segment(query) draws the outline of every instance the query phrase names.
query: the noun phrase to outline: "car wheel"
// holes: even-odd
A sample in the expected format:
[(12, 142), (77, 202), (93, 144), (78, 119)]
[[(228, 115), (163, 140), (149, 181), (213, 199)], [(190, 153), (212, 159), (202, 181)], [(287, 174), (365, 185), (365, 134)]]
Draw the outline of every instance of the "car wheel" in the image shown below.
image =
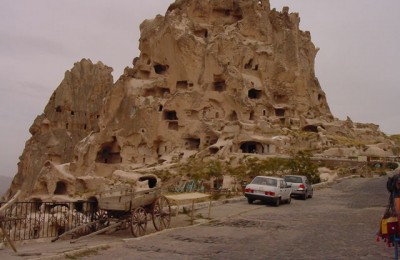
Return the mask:
[(255, 199), (247, 198), (248, 204), (252, 204), (254, 200)]
[(313, 197), (313, 192), (311, 192), (308, 197), (311, 198)]
[(307, 190), (304, 195), (302, 197), (303, 200), (307, 200), (308, 196)]
[(276, 199), (274, 205), (277, 207), (280, 205), (281, 199), (280, 197)]

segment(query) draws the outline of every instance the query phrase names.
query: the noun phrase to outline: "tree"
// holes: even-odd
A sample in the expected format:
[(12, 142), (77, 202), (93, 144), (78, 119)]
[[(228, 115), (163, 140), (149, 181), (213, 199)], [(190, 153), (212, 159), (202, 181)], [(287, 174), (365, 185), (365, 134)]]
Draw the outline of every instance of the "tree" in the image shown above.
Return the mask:
[(236, 181), (236, 182), (241, 184), (242, 185), (247, 182), (250, 181), (247, 173), (247, 169), (245, 165), (244, 164), (240, 164), (237, 166), (231, 166), (230, 164), (226, 164), (225, 167), (224, 171), (228, 174), (232, 176)]
[(223, 176), (223, 167), (220, 160), (212, 160), (207, 163), (204, 168), (204, 172), (205, 176), (203, 176), (207, 179), (215, 178), (219, 178)]
[(187, 163), (180, 165), (179, 169), (179, 173), (182, 175), (186, 175), (188, 177), (195, 180), (199, 180), (204, 179), (204, 171), (203, 173), (204, 167), (204, 163), (198, 159), (190, 158), (187, 162)]
[(264, 160), (264, 166), (265, 170), (271, 173), (271, 175), (276, 176), (283, 175), (289, 168), (288, 161), (287, 159), (279, 158), (269, 158), (266, 160)]
[(320, 178), (318, 172), (318, 166), (313, 163), (312, 163), (310, 154), (306, 152), (300, 151), (289, 161), (289, 166), (292, 172), (292, 174), (297, 175), (302, 175), (308, 177), (311, 183), (318, 183), (320, 182)]
[(247, 174), (247, 176), (251, 179), (259, 175), (265, 175), (265, 168), (263, 165), (262, 161), (261, 161), (257, 158), (253, 157), (249, 157), (245, 162), (245, 166)]

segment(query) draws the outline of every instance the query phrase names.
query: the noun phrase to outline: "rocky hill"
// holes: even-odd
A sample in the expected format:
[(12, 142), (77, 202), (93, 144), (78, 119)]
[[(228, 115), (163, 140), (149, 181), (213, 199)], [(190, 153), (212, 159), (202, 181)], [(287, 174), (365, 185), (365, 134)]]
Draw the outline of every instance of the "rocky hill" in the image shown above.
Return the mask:
[(18, 171), (8, 196), (22, 187), (25, 197), (46, 199), (59, 195), (86, 198), (107, 185), (123, 182), (130, 173), (157, 166), (167, 167), (174, 164), (184, 162), (188, 157), (208, 158), (213, 157), (222, 159), (249, 154), (261, 156), (275, 156), (286, 155), (301, 150), (308, 150), (317, 155), (331, 156), (392, 155), (393, 143), (379, 129), (378, 125), (354, 123), (350, 118), (344, 121), (338, 120), (331, 114), (326, 96), (314, 72), (314, 61), (318, 50), (311, 41), (311, 33), (299, 30), (300, 19), (298, 13), (290, 13), (286, 6), (281, 12), (270, 8), (269, 1), (239, 0), (178, 0), (169, 7), (164, 16), (159, 16), (141, 23), (140, 56), (133, 59), (133, 67), (128, 67), (113, 86), (110, 67), (86, 60), (76, 63), (72, 70), (67, 72), (63, 81), (53, 94), (43, 114), (37, 117), (30, 130), (32, 137), (27, 143), (19, 164)]

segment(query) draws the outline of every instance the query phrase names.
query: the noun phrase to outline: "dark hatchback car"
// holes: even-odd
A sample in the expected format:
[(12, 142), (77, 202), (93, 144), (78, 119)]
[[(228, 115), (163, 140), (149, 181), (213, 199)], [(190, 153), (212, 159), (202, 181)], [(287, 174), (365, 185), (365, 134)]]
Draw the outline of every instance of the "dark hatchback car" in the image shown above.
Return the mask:
[(285, 179), (286, 183), (291, 185), (292, 189), (292, 194), (291, 192), (292, 197), (299, 197), (305, 200), (313, 197), (313, 188), (311, 184), (306, 176), (296, 175), (286, 175), (288, 176), (284, 176), (284, 181)]

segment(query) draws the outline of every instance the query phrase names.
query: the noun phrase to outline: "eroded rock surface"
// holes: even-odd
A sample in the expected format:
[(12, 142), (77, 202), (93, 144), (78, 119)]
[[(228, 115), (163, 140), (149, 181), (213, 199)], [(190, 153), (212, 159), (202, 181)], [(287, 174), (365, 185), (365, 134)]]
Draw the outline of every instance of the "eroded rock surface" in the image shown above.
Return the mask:
[[(18, 166), (18, 171), (7, 194), (11, 194), (21, 188), (27, 195), (32, 193), (42, 170), (45, 171), (50, 164), (57, 165), (65, 164), (74, 160), (74, 152), (75, 146), (91, 132), (99, 131), (98, 124), (98, 120), (103, 104), (103, 99), (110, 90), (113, 84), (112, 68), (106, 66), (100, 62), (94, 64), (89, 60), (84, 59), (75, 64), (73, 68), (65, 73), (65, 77), (57, 89), (55, 90), (46, 106), (43, 114), (38, 116), (29, 130), (32, 136), (27, 142)], [(68, 175), (63, 175), (62, 179), (69, 180)]]
[(300, 150), (312, 150), (316, 154), (335, 156), (356, 156), (379, 152), (390, 156), (392, 144), (376, 125), (355, 123), (349, 118), (344, 121), (338, 120), (331, 114), (326, 96), (319, 83), (314, 70), (314, 61), (318, 50), (311, 41), (311, 34), (298, 29), (300, 20), (298, 13), (290, 13), (288, 8), (278, 11), (270, 8), (269, 1), (239, 0), (206, 1), (202, 0), (178, 0), (169, 7), (164, 16), (159, 15), (151, 20), (145, 20), (141, 25), (140, 56), (133, 60), (133, 67), (127, 67), (116, 83), (112, 83), (111, 68), (100, 63), (93, 65), (89, 60), (83, 60), (75, 65), (52, 96), (43, 115), (37, 117), (31, 128), (32, 137), (27, 143), (19, 164), (18, 171), (8, 195), (22, 187), (26, 197), (52, 196), (58, 193), (72, 197), (86, 197), (108, 185), (124, 182), (126, 176), (115, 173), (119, 171), (127, 173), (161, 165), (166, 167), (174, 163), (182, 162), (190, 156), (226, 158), (250, 153), (263, 156), (274, 155), (284, 155)]

